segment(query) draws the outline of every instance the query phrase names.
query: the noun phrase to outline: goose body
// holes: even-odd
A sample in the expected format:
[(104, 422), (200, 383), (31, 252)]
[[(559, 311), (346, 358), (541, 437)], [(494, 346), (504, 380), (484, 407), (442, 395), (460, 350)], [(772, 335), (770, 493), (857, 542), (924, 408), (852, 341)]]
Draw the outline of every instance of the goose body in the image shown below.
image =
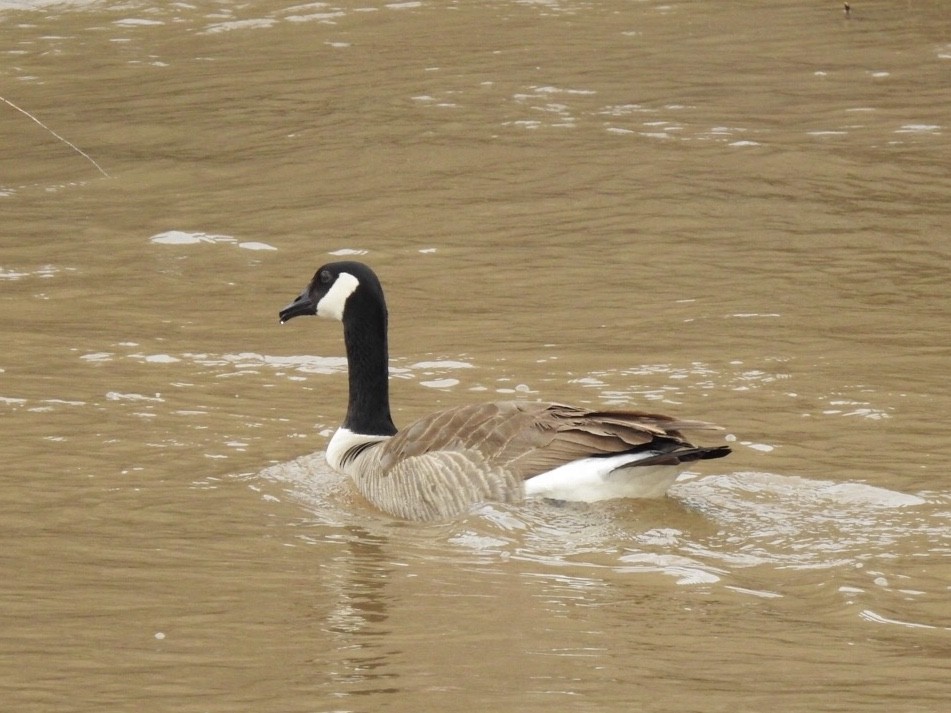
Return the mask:
[(688, 442), (680, 431), (717, 428), (709, 424), (636, 411), (598, 411), (554, 403), (505, 401), (461, 406), (439, 411), (398, 432), (390, 416), (388, 384), (387, 315), (382, 288), (371, 268), (359, 262), (336, 262), (320, 267), (303, 293), (279, 313), (282, 324), (295, 316), (316, 315), (342, 321), (349, 368), (349, 398), (346, 418), (327, 446), (328, 465), (351, 477), (360, 493), (372, 504), (391, 515), (410, 520), (432, 520), (455, 516), (482, 502), (514, 502), (529, 496), (588, 502), (618, 498), (661, 498), (688, 462), (726, 456), (729, 446), (697, 447)]

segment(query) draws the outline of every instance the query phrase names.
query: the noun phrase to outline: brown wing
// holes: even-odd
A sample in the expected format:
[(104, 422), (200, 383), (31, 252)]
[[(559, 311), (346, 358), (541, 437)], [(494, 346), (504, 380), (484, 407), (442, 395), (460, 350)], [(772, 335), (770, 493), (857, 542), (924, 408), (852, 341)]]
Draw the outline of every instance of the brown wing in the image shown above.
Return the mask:
[(384, 444), (380, 462), (384, 473), (404, 459), (444, 450), (463, 451), (478, 455), (488, 467), (505, 469), (518, 479), (525, 479), (580, 458), (630, 451), (659, 441), (669, 445), (691, 446), (680, 433), (679, 429), (717, 429), (712, 425), (695, 421), (680, 421), (663, 415), (632, 411), (595, 411), (553, 403), (538, 403), (509, 401), (464, 406), (441, 411), (414, 423)]

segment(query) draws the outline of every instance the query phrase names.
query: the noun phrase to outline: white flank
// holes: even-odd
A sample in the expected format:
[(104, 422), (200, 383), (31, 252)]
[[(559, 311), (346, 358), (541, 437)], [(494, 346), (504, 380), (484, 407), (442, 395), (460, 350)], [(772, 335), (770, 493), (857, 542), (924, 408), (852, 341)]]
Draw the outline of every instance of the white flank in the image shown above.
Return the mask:
[(634, 465), (628, 467), (624, 466), (654, 455), (649, 452), (634, 455), (626, 454), (609, 457), (586, 458), (574, 461), (533, 477), (525, 482), (525, 493), (527, 497), (542, 497), (568, 501), (591, 502), (620, 498), (658, 498), (664, 496), (683, 468), (682, 466), (660, 465), (638, 467)]
[(350, 450), (363, 444), (380, 442), (388, 439), (388, 436), (377, 436), (357, 434), (344, 427), (340, 427), (336, 431), (328, 444), (326, 452), (326, 459), (329, 466), (337, 471), (354, 477), (360, 469), (358, 465), (361, 459), (359, 458), (345, 462), (345, 457)]
[(316, 307), (317, 316), (342, 320), (346, 301), (359, 285), (359, 281), (353, 274), (342, 272), (337, 278), (328, 292), (318, 303)]

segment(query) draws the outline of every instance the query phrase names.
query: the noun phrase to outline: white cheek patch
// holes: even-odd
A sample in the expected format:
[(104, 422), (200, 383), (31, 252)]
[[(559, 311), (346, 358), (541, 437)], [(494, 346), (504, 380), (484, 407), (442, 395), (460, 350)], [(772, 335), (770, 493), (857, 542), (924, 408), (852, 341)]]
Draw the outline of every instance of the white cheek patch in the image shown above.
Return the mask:
[(346, 303), (351, 294), (359, 287), (359, 280), (351, 274), (343, 272), (337, 278), (327, 293), (316, 305), (316, 312), (317, 316), (342, 320)]

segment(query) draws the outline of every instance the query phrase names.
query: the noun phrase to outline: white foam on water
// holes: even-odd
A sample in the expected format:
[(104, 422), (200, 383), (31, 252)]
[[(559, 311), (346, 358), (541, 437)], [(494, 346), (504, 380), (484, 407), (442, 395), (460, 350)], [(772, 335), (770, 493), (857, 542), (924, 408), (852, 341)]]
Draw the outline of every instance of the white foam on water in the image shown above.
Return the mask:
[(881, 624), (897, 625), (908, 628), (925, 629), (943, 629), (946, 631), (951, 631), (951, 627), (940, 627), (928, 624), (895, 619), (877, 613), (871, 610), (867, 609), (860, 612), (859, 616), (863, 619), (870, 622)]
[(144, 361), (150, 363), (176, 363), (182, 360), (167, 354), (155, 354), (153, 355), (148, 355), (143, 357)]
[(175, 245), (224, 244), (235, 245), (239, 248), (254, 251), (273, 251), (278, 249), (267, 243), (256, 241), (246, 241), (240, 242), (234, 237), (229, 235), (177, 230), (169, 230), (149, 237), (149, 241), (154, 244), (165, 245)]
[(135, 393), (126, 393), (111, 391), (106, 393), (107, 400), (114, 401), (154, 402), (164, 403), (164, 399), (158, 394), (151, 396)]
[(715, 568), (688, 557), (678, 555), (648, 552), (640, 552), (621, 556), (619, 560), (625, 564), (615, 569), (620, 572), (634, 572), (639, 573), (654, 572), (674, 577), (678, 585), (712, 584), (720, 581), (722, 575), (728, 574), (726, 570)]
[(927, 134), (939, 132), (943, 128), (939, 125), (925, 124), (917, 124), (913, 123), (903, 125), (894, 133), (907, 134), (923, 133)]
[(419, 382), (421, 386), (429, 388), (448, 388), (456, 386), (460, 383), (458, 379), (448, 378), (441, 379), (438, 379)]
[(114, 25), (121, 27), (139, 27), (165, 25), (165, 21), (140, 18), (124, 18), (113, 22)]
[(153, 243), (167, 245), (187, 245), (207, 243), (233, 243), (237, 242), (235, 238), (231, 236), (220, 234), (213, 234), (201, 232), (194, 232), (175, 230), (169, 230), (152, 236), (149, 240)]
[(423, 361), (412, 364), (407, 368), (414, 369), (424, 370), (439, 369), (460, 369), (473, 368), (472, 364), (467, 362), (451, 360), (436, 360), (432, 361)]
[(208, 25), (200, 34), (215, 34), (237, 30), (258, 29), (264, 29), (269, 28), (278, 23), (278, 20), (271, 18), (254, 18), (256, 19), (236, 20), (227, 21)]

